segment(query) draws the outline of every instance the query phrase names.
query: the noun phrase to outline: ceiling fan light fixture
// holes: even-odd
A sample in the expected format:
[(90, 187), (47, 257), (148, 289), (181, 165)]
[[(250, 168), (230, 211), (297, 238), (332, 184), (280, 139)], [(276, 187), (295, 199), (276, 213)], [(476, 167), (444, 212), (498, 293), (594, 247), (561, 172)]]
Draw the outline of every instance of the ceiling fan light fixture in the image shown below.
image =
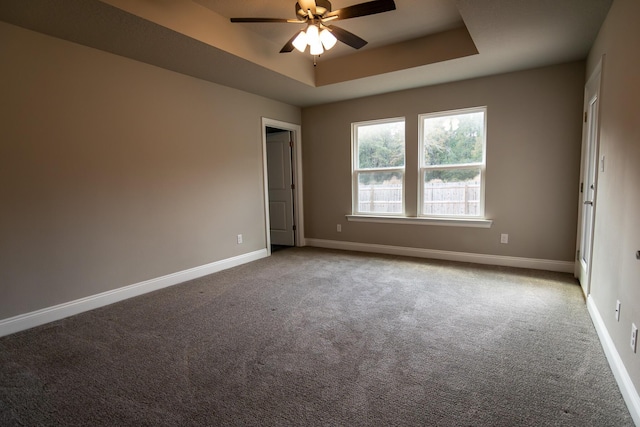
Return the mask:
[(301, 31), (292, 43), (295, 48), (299, 51), (303, 53), (304, 53), (305, 50), (308, 43), (308, 39), (307, 34), (303, 31)]
[(320, 39), (325, 49), (325, 50), (329, 50), (336, 44), (337, 40), (337, 39), (329, 30), (325, 28), (320, 33)]

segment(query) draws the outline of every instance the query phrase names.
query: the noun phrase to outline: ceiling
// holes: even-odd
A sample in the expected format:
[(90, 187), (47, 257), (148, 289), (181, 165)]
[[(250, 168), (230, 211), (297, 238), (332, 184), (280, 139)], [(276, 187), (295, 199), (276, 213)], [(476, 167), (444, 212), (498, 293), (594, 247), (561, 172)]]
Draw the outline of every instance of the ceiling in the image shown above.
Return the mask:
[[(367, 40), (368, 44), (359, 51), (340, 43), (318, 58), (315, 67), (312, 55), (296, 52), (280, 54), (279, 50), (301, 26), (297, 24), (278, 23), (266, 24), (230, 23), (229, 17), (254, 17), (295, 18), (295, 0), (67, 0), (56, 2), (48, 0), (3, 0), (0, 4), (0, 20), (16, 25), (185, 74), (302, 107), (388, 92), (585, 59), (613, 0), (396, 0), (396, 11), (339, 21), (335, 24)], [(359, 0), (331, 0), (333, 10), (363, 2)]]

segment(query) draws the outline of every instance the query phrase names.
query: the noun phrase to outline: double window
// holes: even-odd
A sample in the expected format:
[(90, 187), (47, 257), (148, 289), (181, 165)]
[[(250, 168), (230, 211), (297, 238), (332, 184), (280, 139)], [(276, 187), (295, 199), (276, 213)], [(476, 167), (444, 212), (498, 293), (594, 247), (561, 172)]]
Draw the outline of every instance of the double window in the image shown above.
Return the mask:
[[(484, 186), (486, 147), (486, 107), (467, 109), (419, 115), (418, 152), (408, 158), (417, 158), (418, 183), (417, 212), (419, 217), (472, 218), (484, 218)], [(404, 216), (405, 186), (405, 119), (390, 119), (382, 121), (353, 123), (352, 127), (353, 155), (353, 215), (381, 215)]]

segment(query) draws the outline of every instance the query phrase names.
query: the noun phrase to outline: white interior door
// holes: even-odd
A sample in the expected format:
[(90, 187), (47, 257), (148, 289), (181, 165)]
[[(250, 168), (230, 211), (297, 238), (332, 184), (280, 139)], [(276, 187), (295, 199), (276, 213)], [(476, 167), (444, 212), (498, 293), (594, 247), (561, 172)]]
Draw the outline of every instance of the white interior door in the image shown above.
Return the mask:
[(584, 107), (585, 117), (583, 128), (583, 139), (581, 173), (579, 219), (576, 268), (577, 276), (586, 297), (590, 292), (590, 278), (596, 199), (598, 168), (598, 111), (600, 79), (601, 75), (599, 67), (587, 83), (585, 90), (585, 103)]
[(267, 152), (268, 187), (271, 245), (295, 246), (293, 190), (291, 132), (284, 131), (275, 133), (268, 133), (266, 142)]

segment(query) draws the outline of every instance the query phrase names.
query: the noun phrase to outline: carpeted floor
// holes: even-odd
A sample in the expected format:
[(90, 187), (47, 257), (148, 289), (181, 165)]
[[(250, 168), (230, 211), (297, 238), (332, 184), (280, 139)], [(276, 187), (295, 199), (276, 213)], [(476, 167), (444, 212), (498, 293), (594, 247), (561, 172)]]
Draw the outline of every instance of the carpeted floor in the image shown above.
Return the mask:
[(305, 248), (294, 248), (275, 252), (272, 257), (0, 339), (0, 426), (64, 425), (113, 426), (243, 425), (355, 426), (633, 426), (587, 312), (579, 286), (570, 275), (554, 273)]

